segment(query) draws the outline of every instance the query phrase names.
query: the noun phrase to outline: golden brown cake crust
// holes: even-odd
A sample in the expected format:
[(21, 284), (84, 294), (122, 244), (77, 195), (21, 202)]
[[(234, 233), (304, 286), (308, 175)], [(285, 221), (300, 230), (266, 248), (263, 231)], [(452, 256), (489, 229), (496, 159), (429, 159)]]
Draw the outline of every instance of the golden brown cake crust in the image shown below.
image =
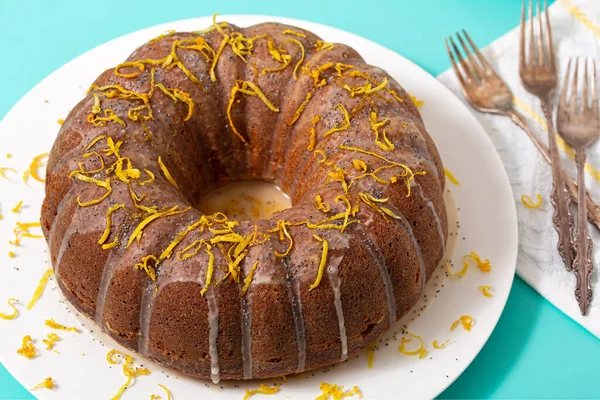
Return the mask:
[[(344, 44), (328, 44), (307, 30), (275, 23), (266, 23), (244, 28), (223, 24), (206, 33), (173, 33), (141, 45), (119, 68), (105, 71), (66, 119), (49, 157), (42, 223), (59, 285), (68, 300), (126, 347), (191, 376), (214, 380), (276, 377), (332, 364), (356, 355), (406, 313), (419, 299), (426, 281), (443, 258), (447, 233), (443, 169), (437, 150), (408, 94), (383, 70), (365, 63), (358, 53)], [(291, 196), (293, 207), (262, 221), (231, 221), (220, 215), (204, 216), (193, 207), (201, 196), (229, 180), (260, 179), (276, 183)]]

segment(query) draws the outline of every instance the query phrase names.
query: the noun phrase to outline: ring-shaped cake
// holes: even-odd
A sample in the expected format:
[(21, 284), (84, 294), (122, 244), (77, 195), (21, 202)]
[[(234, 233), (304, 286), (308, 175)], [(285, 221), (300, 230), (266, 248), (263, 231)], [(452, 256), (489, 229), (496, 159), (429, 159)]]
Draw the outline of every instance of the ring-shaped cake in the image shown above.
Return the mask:
[[(214, 380), (276, 377), (344, 361), (367, 347), (417, 302), (427, 280), (444, 256), (447, 235), (443, 167), (437, 151), (411, 98), (385, 71), (367, 64), (349, 45), (327, 43), (309, 31), (276, 23), (266, 23), (243, 28), (216, 21), (209, 30), (189, 33), (168, 32), (142, 45), (122, 64), (103, 73), (64, 122), (50, 155), (42, 222), (58, 284), (69, 301), (125, 347), (189, 375)], [(291, 197), (292, 207), (263, 220), (236, 221), (221, 213), (206, 216), (194, 207), (202, 196), (228, 181), (255, 179), (273, 182)]]

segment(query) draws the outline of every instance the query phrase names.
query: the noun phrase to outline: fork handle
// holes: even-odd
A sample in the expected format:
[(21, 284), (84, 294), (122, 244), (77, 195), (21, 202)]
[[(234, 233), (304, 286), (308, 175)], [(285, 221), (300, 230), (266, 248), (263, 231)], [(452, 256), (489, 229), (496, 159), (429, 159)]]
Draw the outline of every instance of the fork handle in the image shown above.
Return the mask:
[(552, 220), (555, 228), (558, 234), (558, 240), (557, 249), (568, 271), (572, 271), (573, 255), (573, 241), (571, 236), (574, 223), (570, 208), (571, 197), (567, 187), (564, 181), (565, 174), (561, 163), (554, 125), (550, 98), (541, 98), (541, 104), (547, 123), (548, 142), (549, 142), (552, 173), (552, 187), (550, 196), (552, 205), (554, 206), (554, 212)]
[[(592, 247), (592, 241), (588, 229), (586, 221), (586, 202), (581, 202), (578, 206), (578, 224), (573, 244), (575, 253), (575, 258), (573, 262), (573, 268), (576, 273), (577, 283), (575, 291), (575, 296), (578, 301), (582, 315), (586, 315), (588, 311), (592, 296), (592, 288), (590, 282), (590, 278), (593, 271), (593, 266), (591, 257)], [(583, 197), (585, 190), (585, 182), (584, 184), (586, 155), (584, 147), (579, 146), (576, 150), (576, 159), (578, 175), (577, 177), (578, 181), (579, 195)]]
[[(548, 149), (539, 139), (534, 133), (524, 117), (521, 114), (514, 110), (509, 110), (508, 115), (514, 123), (524, 130), (547, 162), (551, 164), (550, 154)], [(588, 192), (583, 192), (586, 200), (587, 217), (589, 222), (593, 224), (600, 231), (600, 207), (592, 199)], [(574, 179), (560, 166), (563, 171), (564, 178), (564, 182), (571, 196), (572, 200), (578, 203), (579, 196), (578, 193), (578, 186)]]

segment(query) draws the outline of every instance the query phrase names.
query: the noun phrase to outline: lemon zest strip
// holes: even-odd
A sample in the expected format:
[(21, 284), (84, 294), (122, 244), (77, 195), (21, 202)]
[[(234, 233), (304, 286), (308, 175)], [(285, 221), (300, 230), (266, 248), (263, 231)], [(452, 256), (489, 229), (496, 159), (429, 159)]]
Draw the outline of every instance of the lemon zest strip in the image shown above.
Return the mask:
[(461, 324), (465, 330), (470, 332), (471, 328), (472, 328), (473, 320), (471, 316), (467, 315), (463, 315), (458, 319), (451, 325), (450, 331), (452, 331)]
[(295, 44), (300, 48), (301, 52), (301, 56), (299, 60), (294, 69), (293, 73), (294, 79), (298, 80), (297, 72), (304, 60), (305, 56), (305, 49), (303, 45), (299, 40), (291, 38), (283, 42), (283, 44), (290, 42)]
[(403, 354), (411, 356), (412, 355), (418, 355), (420, 359), (424, 358), (427, 353), (423, 339), (419, 336), (412, 333), (405, 329), (405, 333), (419, 341), (420, 345), (416, 350), (409, 351), (405, 349), (405, 344), (413, 340), (403, 336), (401, 339), (401, 343), (399, 347), (399, 351)]
[(376, 342), (373, 342), (369, 344), (367, 348), (367, 354), (368, 368), (371, 369), (373, 368), (374, 360), (375, 356)]
[(32, 339), (30, 335), (27, 335), (23, 337), (22, 342), (22, 346), (17, 351), (18, 354), (25, 356), (25, 357), (30, 359), (34, 357), (36, 353), (36, 348), (34, 347)]
[[(394, 143), (390, 142), (386, 135), (386, 131), (384, 128), (380, 134), (379, 129), (383, 127), (388, 123), (389, 119), (387, 118), (381, 121), (377, 121), (377, 115), (375, 112), (371, 112), (371, 116), (370, 120), (371, 124), (371, 127), (375, 133), (375, 144), (385, 151), (390, 151), (395, 148)], [(381, 139), (379, 138), (381, 133)]]
[(269, 387), (263, 384), (260, 384), (260, 389), (248, 390), (245, 391), (245, 394), (243, 400), (247, 400), (255, 394), (260, 394), (269, 395), (277, 393), (279, 391), (279, 387), (280, 386), (276, 385), (273, 387)]
[(55, 384), (52, 378), (50, 377), (49, 377), (44, 380), (44, 381), (29, 390), (35, 390), (43, 388), (49, 389), (53, 389), (55, 385)]
[[(354, 151), (369, 155), (370, 155), (388, 163), (391, 167), (398, 167), (402, 168), (405, 172), (401, 176), (405, 177), (407, 189), (407, 193), (406, 197), (409, 197), (411, 192), (411, 182), (415, 177), (417, 175), (423, 175), (427, 172), (423, 171), (413, 172), (409, 167), (403, 164), (392, 161), (385, 157), (375, 152), (366, 150), (359, 147), (349, 146), (341, 144), (337, 146), (338, 148), (349, 151)], [(360, 178), (359, 176), (354, 179)], [(371, 173), (366, 175), (372, 175)], [(395, 182), (393, 181), (391, 180), (390, 182)]]
[(139, 185), (142, 186), (152, 183), (155, 179), (155, 175), (150, 171), (146, 169), (144, 169), (144, 172), (148, 175), (149, 179), (145, 181), (140, 182)]
[(44, 349), (47, 350), (52, 350), (54, 346), (54, 342), (55, 343), (61, 338), (55, 333), (51, 333), (47, 335), (47, 339), (43, 339), (42, 342), (48, 346)]
[(50, 276), (54, 274), (54, 272), (52, 269), (48, 269), (48, 270), (44, 272), (35, 291), (34, 292), (32, 297), (26, 308), (27, 310), (31, 310), (41, 296), (49, 279)]
[(10, 241), (8, 243), (16, 246), (20, 246), (20, 242), (23, 237), (34, 238), (36, 239), (43, 238), (43, 235), (35, 235), (30, 233), (28, 229), (35, 227), (41, 227), (41, 222), (32, 222), (28, 223), (16, 222), (16, 226), (13, 231), (15, 235), (15, 241)]
[(321, 51), (331, 49), (334, 47), (334, 44), (325, 42), (322, 40), (317, 40), (317, 41), (313, 46), (316, 52), (317, 51)]
[(321, 382), (320, 389), (323, 392), (314, 400), (326, 400), (330, 399), (337, 400), (341, 400), (347, 397), (352, 397), (356, 394), (359, 398), (363, 398), (362, 394), (360, 390), (356, 385), (351, 390), (345, 391), (343, 386), (339, 386), (336, 384), (329, 384), (325, 382)]
[(165, 177), (170, 184), (177, 189), (180, 190), (179, 186), (172, 176), (171, 174), (163, 162), (161, 156), (158, 156), (158, 164)]
[(458, 180), (451, 171), (446, 168), (444, 168), (444, 171), (446, 176), (450, 181), (452, 183), (455, 185), (460, 185), (460, 183)]
[(470, 253), (464, 256), (463, 255), (463, 260), (470, 259), (476, 262), (478, 268), (483, 272), (490, 272), (492, 268), (491, 264), (489, 259), (483, 260), (482, 261), (480, 257), (476, 252), (472, 251)]
[(78, 179), (87, 183), (92, 183), (107, 190), (104, 195), (97, 199), (86, 202), (82, 202), (79, 196), (77, 198), (78, 206), (83, 207), (90, 206), (98, 204), (105, 200), (112, 192), (112, 188), (110, 184), (110, 178), (108, 178), (104, 181), (89, 177), (84, 175), (78, 171), (73, 171), (72, 176)]
[(29, 167), (29, 175), (35, 180), (41, 182), (45, 182), (45, 180), (39, 177), (38, 173), (37, 172), (38, 168), (45, 166), (45, 164), (43, 164), (42, 159), (49, 157), (49, 153), (42, 153), (35, 157), (34, 158)]
[[(137, 77), (140, 73), (144, 72), (145, 68), (144, 64), (138, 61), (132, 61), (130, 62), (126, 62), (119, 64), (116, 68), (115, 66), (114, 74), (117, 76), (122, 77), (128, 79)], [(121, 68), (132, 68), (130, 67), (134, 67), (138, 69), (139, 70), (128, 74), (122, 73), (120, 71)]]
[(283, 258), (289, 254), (293, 246), (294, 240), (286, 228), (292, 224), (284, 220), (278, 220), (275, 228), (268, 231), (269, 232), (279, 232), (279, 237), (280, 241), (284, 241), (286, 237), (289, 241), (288, 249), (283, 253), (279, 253), (278, 251), (275, 251), (275, 255), (279, 258)]
[(201, 219), (190, 225), (184, 231), (177, 233), (175, 238), (173, 240), (161, 254), (159, 257), (159, 261), (163, 261), (163, 260), (171, 257), (172, 253), (175, 248), (180, 242), (184, 240), (187, 235), (192, 231), (205, 224), (208, 224), (208, 220), (203, 216)]
[(164, 38), (174, 35), (177, 32), (174, 30), (168, 30), (154, 38), (150, 39), (148, 42), (148, 44), (152, 44)]
[(282, 31), (282, 34), (286, 35), (294, 35), (302, 38), (306, 38), (306, 35), (303, 33), (295, 31), (290, 29), (285, 29), (287, 30)]
[(286, 123), (290, 126), (291, 126), (299, 119), (303, 112), (305, 108), (311, 99), (313, 94), (314, 94), (314, 89), (309, 91), (308, 91), (304, 101), (302, 102), (291, 119)]
[(49, 327), (55, 329), (67, 331), (78, 332), (80, 331), (75, 327), (67, 327), (63, 325), (58, 323), (52, 318), (51, 319), (47, 319), (44, 324)]
[(4, 179), (8, 179), (6, 175), (6, 172), (9, 171), (14, 172), (16, 175), (17, 171), (15, 169), (8, 167), (4, 167), (0, 168), (0, 176), (4, 178)]
[(309, 287), (309, 291), (313, 290), (320, 284), (326, 264), (329, 246), (329, 244), (326, 239), (313, 234), (313, 238), (323, 243), (323, 248), (321, 258), (318, 269), (317, 276), (314, 283)]
[(235, 85), (231, 89), (230, 97), (227, 109), (227, 115), (230, 127), (234, 133), (243, 143), (247, 143), (246, 139), (239, 133), (234, 124), (231, 115), (232, 108), (235, 102), (237, 92), (250, 96), (256, 96), (263, 101), (266, 106), (272, 111), (279, 112), (279, 108), (275, 107), (262, 91), (253, 83), (249, 81), (237, 80)]
[(248, 274), (244, 279), (244, 284), (242, 288), (240, 293), (240, 297), (246, 296), (245, 295), (253, 279), (254, 275), (255, 272), (260, 261), (256, 261), (251, 268), (251, 269)]
[(18, 315), (19, 314), (17, 309), (16, 308), (12, 303), (16, 303), (18, 301), (14, 298), (9, 298), (7, 302), (8, 306), (12, 309), (12, 314), (0, 313), (0, 318), (4, 319), (5, 320), (10, 320), (15, 319)]
[(184, 119), (184, 122), (187, 121), (192, 117), (195, 105), (195, 103), (191, 97), (189, 93), (183, 91), (177, 88), (167, 88), (162, 84), (159, 83), (154, 86), (159, 89), (166, 95), (171, 98), (174, 102), (181, 101), (186, 104), (187, 104), (188, 108), (188, 113)]
[(106, 241), (108, 238), (110, 234), (112, 222), (112, 214), (120, 209), (125, 208), (124, 204), (115, 204), (108, 209), (106, 213), (106, 226), (104, 231), (98, 242), (98, 244), (103, 245)]
[(456, 277), (463, 277), (467, 272), (468, 268), (468, 264), (467, 262), (463, 262), (463, 267), (460, 271), (456, 272), (451, 271), (450, 261), (446, 260), (445, 265), (447, 273), (451, 276)]
[(134, 360), (132, 356), (122, 353), (116, 350), (110, 350), (107, 355), (107, 361), (112, 364), (117, 364), (120, 360), (115, 357), (115, 354), (119, 354), (124, 357), (123, 374), (127, 377), (127, 381), (123, 384), (115, 396), (112, 397), (111, 400), (119, 400), (125, 391), (131, 384), (134, 378), (142, 375), (146, 375), (150, 374), (150, 370), (147, 368), (137, 368), (132, 365)]
[(536, 202), (534, 203), (530, 196), (526, 195), (522, 195), (521, 198), (522, 203), (528, 208), (533, 209), (539, 208), (542, 205), (543, 201), (541, 194), (537, 194), (536, 197)]
[(166, 217), (174, 215), (181, 214), (189, 210), (191, 208), (187, 208), (183, 210), (179, 210), (177, 205), (165, 211), (155, 213), (147, 217), (141, 222), (140, 222), (131, 235), (129, 239), (126, 247), (129, 247), (133, 241), (137, 239), (138, 245), (143, 235), (143, 229), (153, 221), (159, 218)]
[(353, 69), (354, 67), (353, 65), (341, 63), (336, 63), (335, 66), (335, 68), (337, 72), (339, 77), (341, 78), (344, 71), (349, 69)]
[(272, 58), (276, 61), (282, 63), (279, 67), (271, 68), (264, 68), (261, 75), (266, 75), (270, 72), (275, 72), (282, 71), (290, 65), (292, 57), (280, 46), (280, 48), (276, 47), (272, 38), (268, 38), (267, 47), (268, 45), (268, 51)]
[(331, 208), (329, 204), (325, 202), (323, 202), (323, 199), (321, 195), (317, 194), (315, 197), (315, 208), (320, 211), (322, 211), (326, 213), (330, 211)]
[(493, 294), (489, 291), (491, 290), (491, 286), (489, 285), (482, 285), (484, 286), (479, 286), (479, 289), (485, 297), (493, 297)]
[(338, 126), (337, 122), (333, 128), (332, 128), (323, 134), (323, 137), (326, 137), (333, 133), (343, 131), (349, 128), (350, 128), (350, 117), (347, 110), (346, 109), (343, 104), (338, 104), (337, 106), (343, 115), (344, 119), (343, 123)]
[(441, 344), (436, 341), (438, 340), (434, 340), (432, 346), (437, 349), (441, 349), (443, 348), (449, 343), (450, 339), (449, 337), (445, 342), (441, 343)]
[[(151, 255), (147, 255), (142, 258), (141, 262), (134, 265), (134, 268), (145, 272), (155, 285), (155, 290), (158, 291), (158, 288), (156, 280), (156, 271), (155, 269), (159, 262), (159, 261), (155, 256)], [(154, 261), (154, 266), (148, 264), (149, 261)]]
[(23, 200), (19, 201), (17, 205), (11, 210), (14, 213), (19, 213), (20, 210), (23, 204)]

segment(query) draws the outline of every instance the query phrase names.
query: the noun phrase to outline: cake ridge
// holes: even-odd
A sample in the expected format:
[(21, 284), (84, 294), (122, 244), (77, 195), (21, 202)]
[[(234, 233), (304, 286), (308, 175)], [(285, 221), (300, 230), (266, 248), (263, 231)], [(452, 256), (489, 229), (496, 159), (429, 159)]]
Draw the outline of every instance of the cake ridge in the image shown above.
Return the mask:
[(374, 235), (370, 232), (363, 228), (361, 223), (354, 228), (360, 232), (361, 232), (360, 237), (361, 242), (374, 259), (379, 269), (383, 281), (386, 294), (389, 317), (389, 326), (393, 325), (396, 321), (397, 317), (396, 304), (396, 300), (388, 267), (379, 246), (376, 242)]
[(401, 222), (404, 228), (408, 233), (412, 246), (416, 252), (419, 265), (420, 269), (420, 272), (421, 294), (424, 289), (427, 278), (427, 269), (426, 269), (422, 254), (422, 249), (415, 236), (413, 230), (411, 226), (402, 212), (397, 208), (393, 205), (388, 203), (390, 211), (401, 218), (396, 219)]
[(302, 300), (300, 294), (299, 284), (298, 280), (294, 280), (291, 271), (287, 258), (281, 257), (280, 262), (284, 269), (286, 281), (286, 286), (292, 309), (292, 314), (296, 332), (296, 338), (298, 349), (298, 364), (296, 370), (299, 373), (303, 372), (305, 367), (306, 353), (306, 347), (305, 324), (302, 312)]
[[(439, 216), (432, 203), (430, 199), (426, 197), (422, 190), (421, 186), (415, 182), (415, 186), (417, 186), (419, 190), (415, 190), (424, 201), (432, 213), (434, 217), (436, 229), (440, 238), (440, 242), (443, 243), (445, 242), (445, 236), (443, 232), (442, 225)], [(443, 260), (446, 251), (446, 247), (442, 246), (441, 250), (442, 254), (441, 255), (441, 259)]]

